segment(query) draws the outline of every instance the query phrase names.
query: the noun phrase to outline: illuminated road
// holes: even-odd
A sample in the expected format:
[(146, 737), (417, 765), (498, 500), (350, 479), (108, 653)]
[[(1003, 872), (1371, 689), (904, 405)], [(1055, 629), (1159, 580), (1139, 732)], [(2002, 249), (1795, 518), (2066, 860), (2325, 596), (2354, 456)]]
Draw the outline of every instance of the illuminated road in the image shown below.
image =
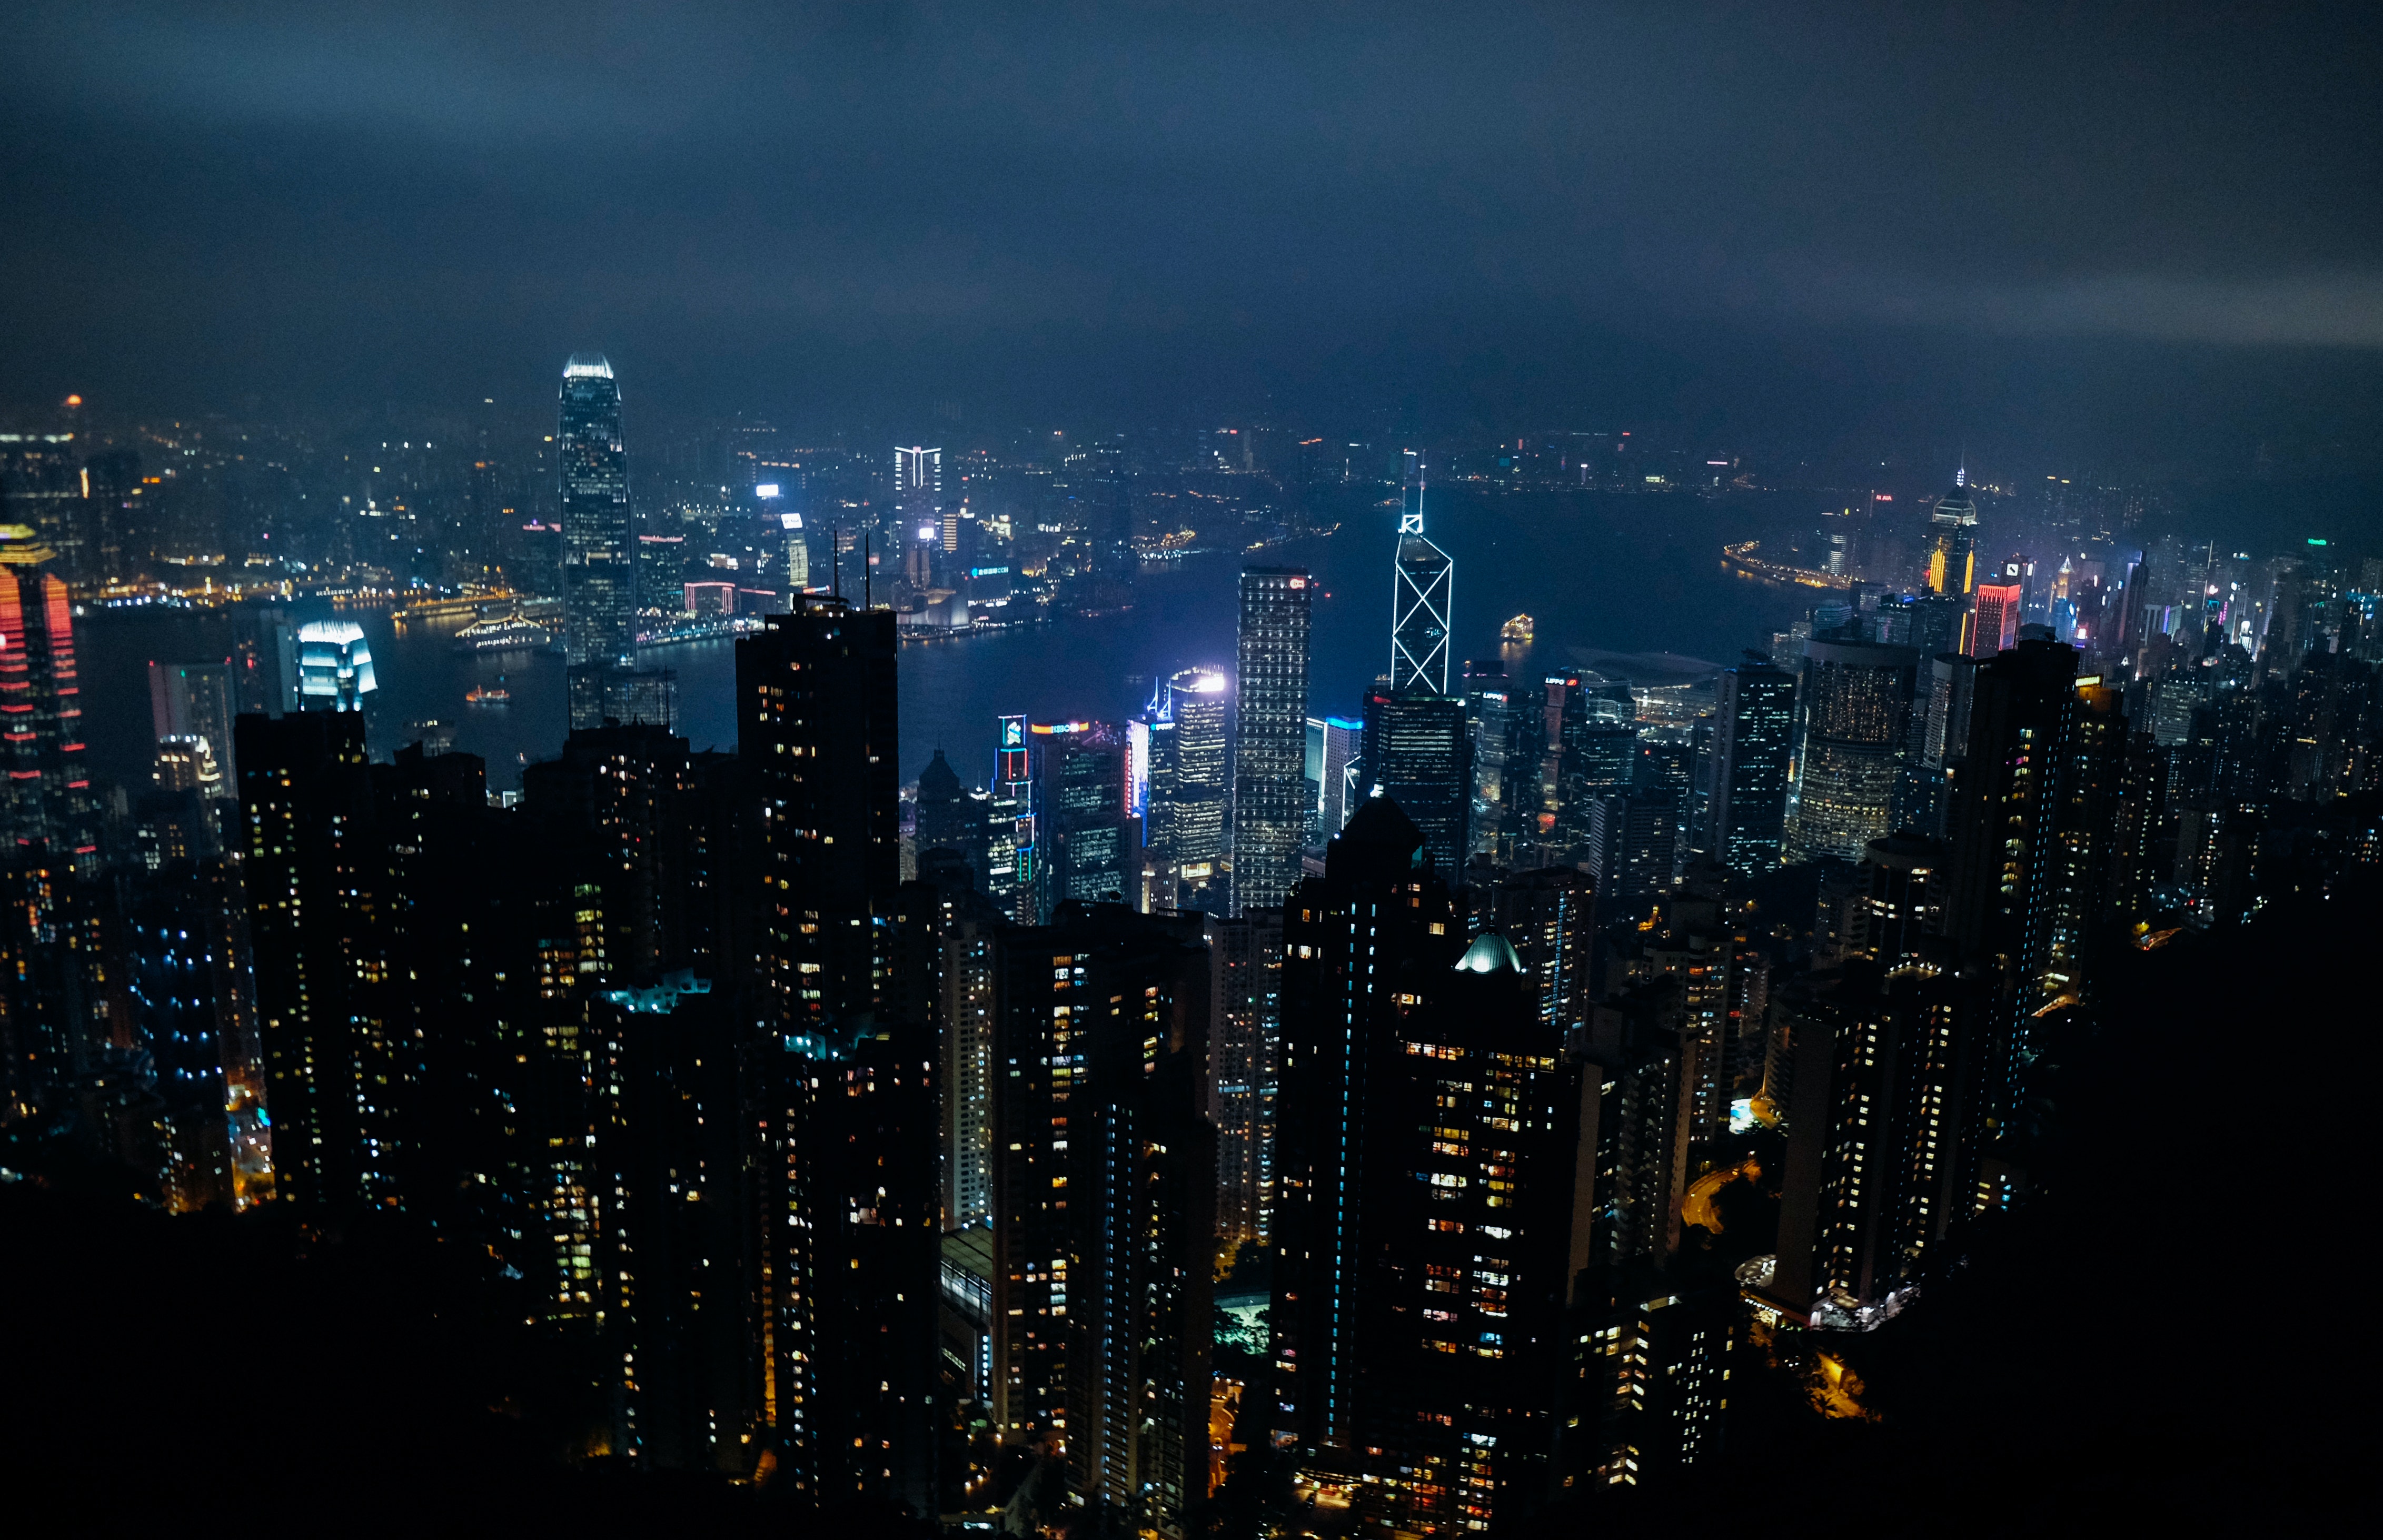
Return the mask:
[(1681, 1216), (1684, 1223), (1699, 1226), (1718, 1236), (1724, 1227), (1713, 1206), (1713, 1198), (1723, 1186), (1741, 1176), (1751, 1179), (1760, 1175), (1759, 1164), (1750, 1158), (1739, 1164), (1719, 1168), (1698, 1178), (1687, 1188), (1682, 1198)]

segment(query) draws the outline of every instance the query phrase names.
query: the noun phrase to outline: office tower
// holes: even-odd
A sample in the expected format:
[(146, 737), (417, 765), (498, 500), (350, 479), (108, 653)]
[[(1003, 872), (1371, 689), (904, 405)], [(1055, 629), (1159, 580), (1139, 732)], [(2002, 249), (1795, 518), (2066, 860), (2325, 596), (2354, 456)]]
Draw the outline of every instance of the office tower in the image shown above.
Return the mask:
[(269, 606), (256, 610), (234, 642), (229, 666), (233, 676), (236, 706), (240, 712), (278, 716), (300, 709), (298, 647), (287, 611)]
[(1710, 850), (1730, 870), (1747, 876), (1759, 875), (1779, 864), (1786, 807), (1797, 683), (1794, 674), (1750, 656), (1747, 661), (1722, 673), (1717, 696)]
[(153, 733), (160, 742), (170, 737), (204, 740), (223, 775), (224, 781), (213, 795), (237, 795), (237, 767), (232, 762), (232, 721), (237, 710), (229, 665), (161, 664), (154, 661), (148, 666)]
[(1980, 659), (1990, 658), (2017, 646), (2023, 589), (2019, 585), (1980, 584), (1975, 590), (1975, 611), (1972, 621), (1969, 653)]
[(1001, 937), (992, 1288), (994, 1423), (1006, 1435), (1064, 1455), (1068, 1485), (1140, 1532), (1181, 1535), (1187, 1503), (1205, 1491), (1216, 1146), (1205, 1112), (1211, 973), (1200, 917), (1141, 917), (1118, 906), (1067, 906), (1050, 926), (1015, 930)]
[(1063, 902), (1096, 903), (1117, 900), (1139, 887), (1140, 821), (1130, 808), (1130, 740), (1125, 727), (1112, 722), (1078, 722), (1032, 725), (1033, 801), (1039, 914), (1048, 916)]
[(1031, 758), (1027, 720), (1020, 715), (998, 718), (999, 742), (992, 783), (984, 808), (988, 822), (986, 893), (1006, 917), (1018, 924), (1035, 921), (1037, 883)]
[(1893, 832), (1893, 807), (1907, 745), (1919, 656), (1909, 648), (1859, 641), (1817, 638), (1807, 641), (1799, 708), (1801, 742), (1797, 762), (1796, 794), (1784, 844), (1784, 859), (1792, 864), (1826, 856), (1858, 861), (1870, 842)]
[(1226, 907), (1225, 856), (1229, 803), (1227, 733), (1230, 717), (1229, 683), (1219, 671), (1183, 670), (1161, 685), (1144, 720), (1148, 745), (1147, 842), (1162, 864), (1169, 906), (1219, 913)]
[(1237, 651), (1237, 690), (1232, 785), (1232, 913), (1261, 907), (1278, 907), (1296, 880), (1309, 809), (1303, 758), (1313, 594), (1312, 580), (1304, 569), (1247, 568), (1241, 575)]
[(1257, 910), (1215, 923), (1210, 941), (1216, 1041), (1211, 1048), (1215, 1103), (1212, 1115), (1218, 1133), (1216, 1231), (1223, 1240), (1266, 1242), (1272, 1232), (1274, 1145), (1282, 957), (1281, 911)]
[[(610, 363), (599, 354), (574, 354), (566, 364), (559, 395), (559, 423), (556, 449), (561, 469), (561, 509), (565, 647), (571, 665), (624, 666), (634, 661), (636, 600), (629, 488), (623, 437), (621, 393)], [(574, 727), (601, 726), (574, 713)]]
[(1587, 1019), (1596, 893), (1587, 875), (1574, 867), (1549, 867), (1500, 872), (1493, 881), (1470, 888), (1475, 933), (1495, 932), (1506, 938), (1521, 960), (1539, 1020), (1556, 1041), (1568, 1042)]
[(375, 1204), (396, 1196), (400, 1140), (397, 1100), (403, 1088), (403, 1049), (388, 1028), (388, 974), (374, 914), (381, 867), (363, 721), (355, 712), (310, 711), (276, 719), (241, 715), (234, 726), (241, 790), (244, 878), (253, 947), (265, 965), (257, 969), (257, 1004), (278, 1194), (314, 1212)]
[(1974, 553), (1978, 508), (1966, 485), (1966, 470), (1957, 474), (1956, 486), (1937, 504), (1931, 518), (1925, 584), (1932, 595), (1960, 596), (1971, 593), (1976, 578)]
[(1377, 688), (1367, 694), (1364, 731), (1364, 770), (1368, 795), (1392, 798), (1426, 836), (1427, 865), (1445, 881), (1454, 885), (1464, 866), (1471, 806), (1471, 744), (1462, 698), (1421, 693), (1401, 694)]
[(1680, 862), (1680, 797), (1671, 790), (1625, 790), (1597, 798), (1591, 805), (1583, 840), (1589, 869), (1609, 915), (1621, 918), (1672, 889)]
[(1362, 771), (1362, 721), (1335, 717), (1307, 719), (1307, 778), (1316, 788), (1315, 831), (1312, 844), (1321, 846), (1345, 824), (1359, 797), (1357, 780)]
[(85, 767), (80, 691), (69, 591), (52, 549), (23, 525), (0, 525), (0, 717), (7, 724), (0, 746), (8, 771), (3, 837), (17, 856), (62, 862), (82, 876), (95, 875), (99, 868), (98, 811)]
[(809, 541), (804, 524), (803, 513), (788, 511), (780, 515), (784, 543), (784, 585), (790, 605), (795, 596), (808, 591), (811, 585)]
[(1501, 659), (1467, 660), (1464, 676), (1473, 762), (1472, 808), (1467, 854), (1488, 854), (1495, 859), (1511, 859), (1517, 831), (1513, 789), (1508, 782), (1515, 776), (1517, 703)]
[(770, 1029), (808, 1033), (870, 1005), (877, 952), (873, 920), (899, 881), (896, 637), (892, 611), (857, 610), (839, 599), (809, 596), (791, 613), (768, 617), (766, 631), (740, 638), (735, 647), (740, 755), (760, 813), (759, 991), (756, 1017)]
[(362, 628), (351, 621), (308, 622), (297, 633), (300, 700), (306, 710), (359, 711), (365, 698), (377, 689), (370, 650)]
[(904, 526), (932, 523), (940, 527), (943, 503), (942, 452), (940, 448), (897, 447), (893, 450), (893, 476), (892, 499)]
[(1393, 696), (1447, 696), (1451, 669), (1450, 642), (1452, 613), (1453, 561), (1424, 535), (1422, 467), (1419, 458), (1408, 450), (1408, 487), (1401, 515), (1394, 564), (1390, 687)]
[(987, 876), (987, 817), (984, 804), (967, 791), (939, 747), (918, 778), (913, 844), (920, 856), (932, 849), (945, 848), (959, 854), (980, 882)]
[(1931, 967), (1885, 968), (1858, 960), (1839, 982), (1809, 991), (1788, 1005), (1795, 1059), (1778, 1253), (1758, 1293), (1792, 1321), (1834, 1329), (1871, 1330), (1898, 1311), (1953, 1224), (1969, 1211), (1973, 1140), (1966, 1125), (1969, 1020), (1958, 979)]
[(676, 717), (676, 676), (674, 669), (650, 670), (591, 663), (566, 669), (566, 687), (571, 723), (574, 731), (592, 730), (611, 724), (641, 724), (669, 729)]
[(1594, 807), (1602, 797), (1628, 787), (1634, 780), (1638, 733), (1633, 721), (1634, 708), (1628, 684), (1592, 674), (1564, 675), (1555, 741), (1559, 749), (1557, 838), (1565, 844), (1587, 844)]

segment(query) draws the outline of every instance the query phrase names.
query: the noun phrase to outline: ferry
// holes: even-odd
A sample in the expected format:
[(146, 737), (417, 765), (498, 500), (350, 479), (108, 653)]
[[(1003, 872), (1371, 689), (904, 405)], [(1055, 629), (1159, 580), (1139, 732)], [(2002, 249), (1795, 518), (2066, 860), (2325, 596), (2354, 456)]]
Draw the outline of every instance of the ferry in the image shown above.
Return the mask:
[(454, 642), (454, 650), (469, 653), (500, 650), (537, 650), (549, 647), (554, 641), (553, 634), (548, 629), (525, 619), (517, 613), (478, 622), (458, 630)]
[(1501, 641), (1529, 643), (1535, 639), (1535, 622), (1529, 614), (1524, 613), (1510, 619), (1501, 628)]
[(466, 704), (475, 706), (499, 707), (508, 705), (511, 698), (510, 692), (500, 686), (477, 686), (468, 692), (464, 697)]

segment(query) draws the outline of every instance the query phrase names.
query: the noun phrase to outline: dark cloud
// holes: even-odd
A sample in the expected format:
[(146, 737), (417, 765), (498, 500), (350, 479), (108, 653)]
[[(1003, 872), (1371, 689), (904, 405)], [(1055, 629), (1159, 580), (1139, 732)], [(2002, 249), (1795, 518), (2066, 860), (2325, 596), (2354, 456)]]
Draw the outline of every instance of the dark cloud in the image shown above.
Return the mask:
[(1688, 386), (1721, 356), (1745, 362), (1754, 395), (1887, 333), (1909, 339), (1904, 360), (2063, 340), (2315, 351), (2353, 374), (2383, 342), (2373, 24), (2365, 9), (2034, 6), (60, 6), (30, 0), (0, 60), (0, 191), (11, 215), (0, 258), (0, 315), (18, 353), (10, 388), (39, 396), (61, 381), (164, 404), (229, 388), (422, 399), (534, 378), (578, 341), (608, 345), (690, 407), (938, 394), (982, 403), (1098, 404), (1124, 389), (1184, 404), (1368, 387), (1387, 398), (1423, 377), (1555, 412)]

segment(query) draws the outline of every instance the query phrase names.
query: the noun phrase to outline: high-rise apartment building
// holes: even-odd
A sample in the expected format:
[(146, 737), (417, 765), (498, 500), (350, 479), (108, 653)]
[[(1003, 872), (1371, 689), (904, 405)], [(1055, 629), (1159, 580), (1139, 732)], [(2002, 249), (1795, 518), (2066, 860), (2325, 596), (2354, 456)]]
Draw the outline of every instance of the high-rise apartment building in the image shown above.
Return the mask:
[(1205, 1491), (1216, 1148), (1205, 1108), (1211, 972), (1201, 916), (1143, 917), (1119, 906), (1067, 905), (1049, 925), (1004, 934), (995, 1053), (992, 1311), (994, 1422), (1006, 1435), (1063, 1453), (1069, 1487), (1123, 1513), (1137, 1532), (1181, 1536), (1189, 1502)]
[(1313, 579), (1303, 568), (1247, 568), (1240, 582), (1232, 799), (1232, 912), (1279, 906), (1299, 876), (1298, 864), (1312, 805), (1304, 771)]
[(1796, 676), (1766, 660), (1751, 659), (1720, 675), (1713, 750), (1714, 763), (1710, 807), (1709, 853), (1730, 869), (1747, 876), (1759, 874), (1778, 865), (1785, 819), (1797, 690)]
[(736, 647), (738, 745), (759, 814), (758, 933), (760, 988), (755, 1005), (761, 1023), (787, 1032), (813, 1031), (852, 1012), (870, 1009), (882, 948), (876, 930), (883, 906), (900, 881), (895, 622), (892, 610), (862, 610), (837, 598), (809, 596), (789, 614), (769, 616), (767, 630), (740, 639)]
[(1279, 1062), (1282, 918), (1280, 911), (1259, 909), (1216, 922), (1210, 932), (1214, 1041), (1212, 1046), (1213, 1116), (1217, 1131), (1217, 1233), (1226, 1241), (1265, 1241), (1272, 1235), (1275, 1109)]
[(257, 1002), (267, 1100), (273, 1121), (277, 1191), (304, 1208), (320, 1211), (378, 1203), (396, 1193), (401, 1152), (399, 1103), (407, 1076), (407, 1047), (390, 1029), (388, 965), (376, 916), (384, 883), (363, 720), (354, 712), (312, 711), (274, 719), (242, 715), (234, 725), (241, 791), (244, 879), (253, 946), (269, 965), (257, 969)]
[[(623, 436), (621, 392), (609, 362), (599, 354), (574, 354), (566, 364), (561, 388), (556, 452), (560, 463), (565, 645), (570, 664), (624, 667), (634, 663), (636, 599), (629, 488)], [(574, 712), (573, 727), (597, 727), (602, 722)]]

